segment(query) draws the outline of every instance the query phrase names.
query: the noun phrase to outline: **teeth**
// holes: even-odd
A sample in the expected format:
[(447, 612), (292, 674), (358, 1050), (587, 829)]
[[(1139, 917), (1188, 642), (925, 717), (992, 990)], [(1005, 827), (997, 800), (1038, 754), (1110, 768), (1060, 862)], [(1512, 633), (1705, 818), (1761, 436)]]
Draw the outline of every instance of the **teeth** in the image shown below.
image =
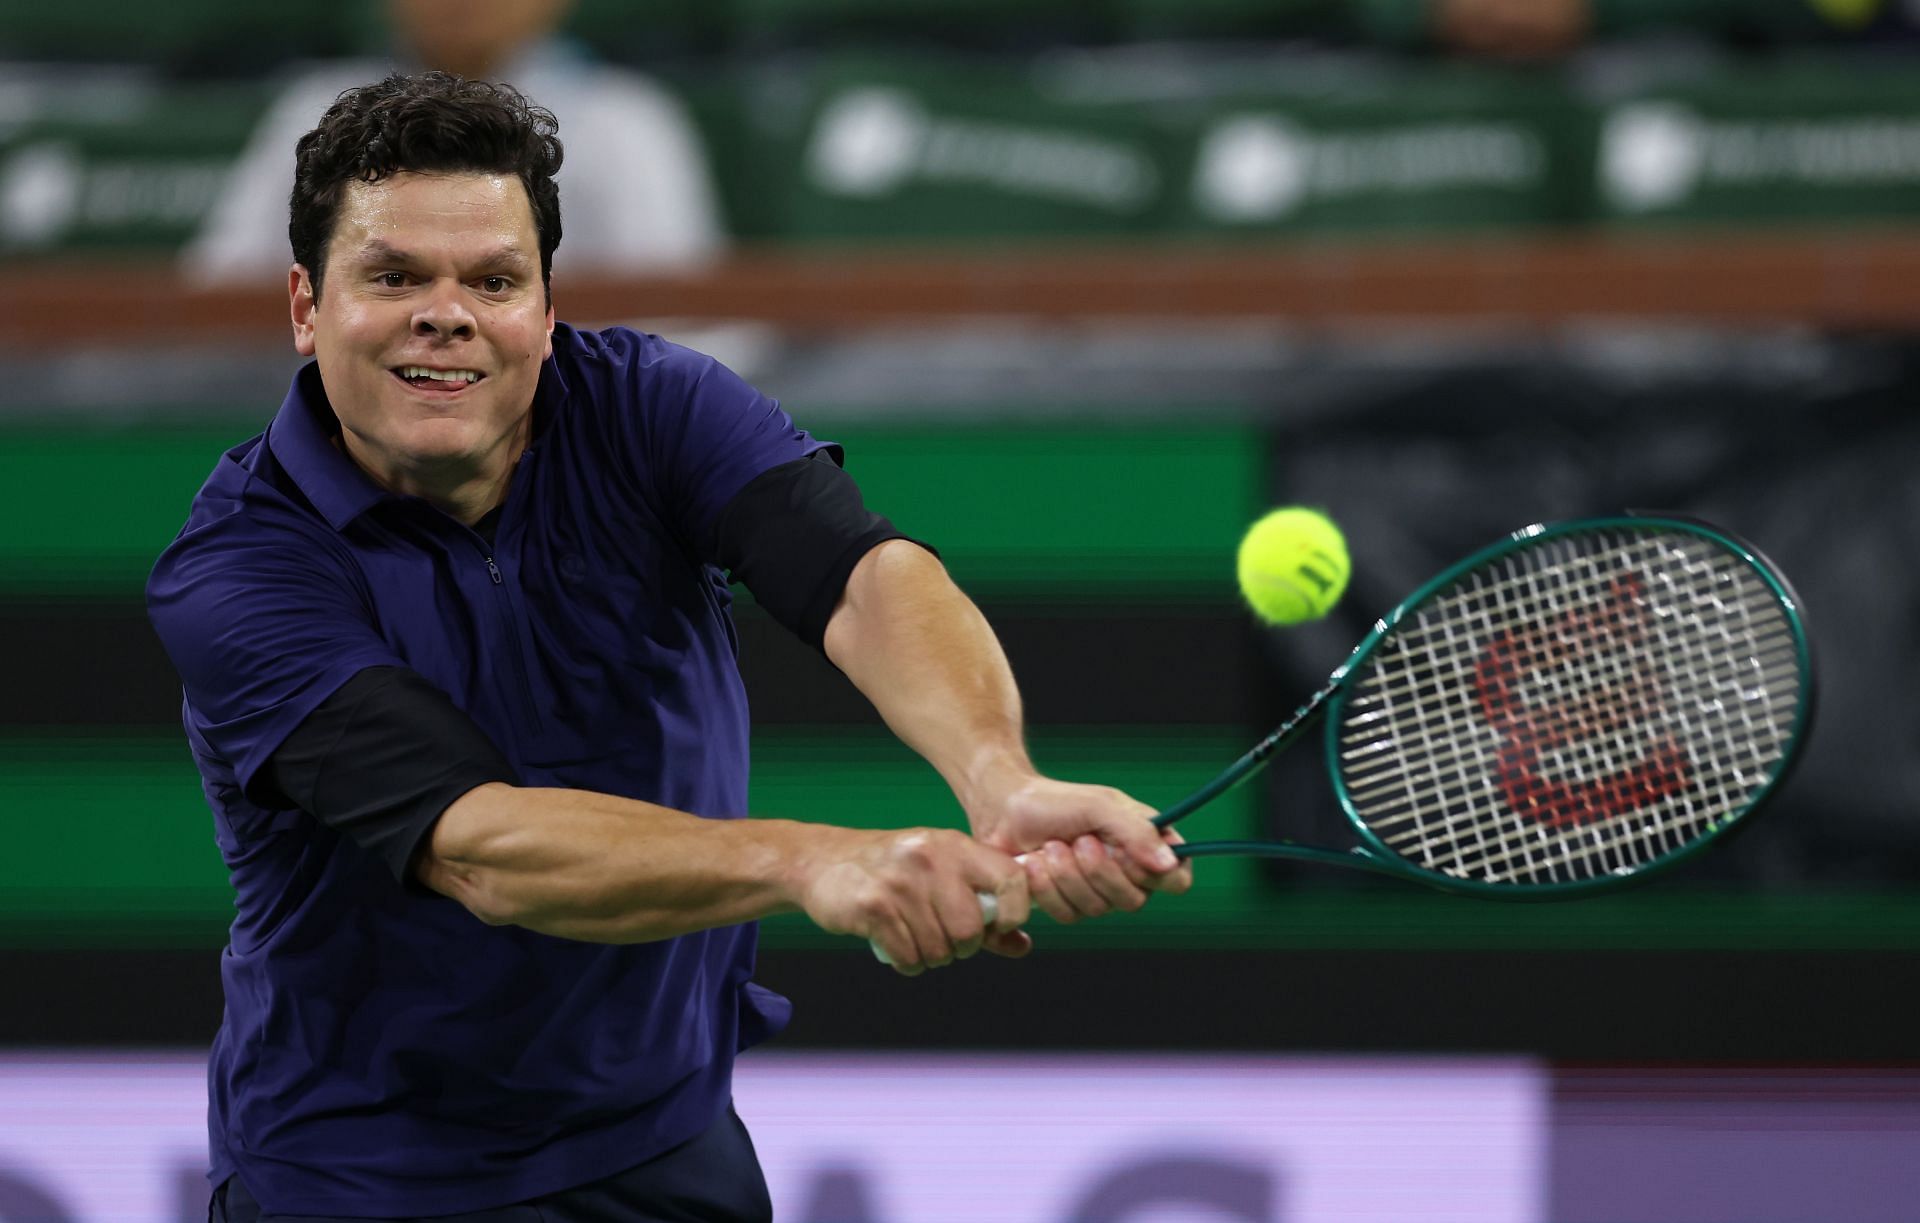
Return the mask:
[(481, 376), (478, 372), (469, 370), (438, 370), (418, 366), (402, 367), (400, 374), (404, 378), (424, 377), (439, 381), (472, 383), (478, 381)]

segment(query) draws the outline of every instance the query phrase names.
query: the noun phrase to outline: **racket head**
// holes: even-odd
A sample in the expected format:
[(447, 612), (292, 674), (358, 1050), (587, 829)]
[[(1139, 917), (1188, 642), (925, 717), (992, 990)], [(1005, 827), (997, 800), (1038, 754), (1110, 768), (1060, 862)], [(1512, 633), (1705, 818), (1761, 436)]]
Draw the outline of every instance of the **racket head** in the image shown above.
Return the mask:
[(1557, 899), (1622, 885), (1683, 862), (1740, 824), (1783, 782), (1811, 725), (1815, 674), (1799, 601), (1783, 575), (1752, 546), (1713, 526), (1678, 517), (1628, 515), (1530, 526), (1447, 569), (1380, 620), (1344, 665), (1325, 720), (1325, 758), (1338, 798), (1372, 865), (1448, 890), (1511, 899)]

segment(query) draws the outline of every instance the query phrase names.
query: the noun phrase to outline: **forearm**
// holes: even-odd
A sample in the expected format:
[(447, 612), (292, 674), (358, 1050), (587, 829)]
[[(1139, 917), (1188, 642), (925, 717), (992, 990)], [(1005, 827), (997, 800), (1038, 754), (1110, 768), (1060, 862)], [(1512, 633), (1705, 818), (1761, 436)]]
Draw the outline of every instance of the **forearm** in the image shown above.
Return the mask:
[(1111, 787), (1060, 782), (1037, 774), (1026, 752), (1020, 698), (1004, 653), (981, 613), (954, 585), (937, 559), (907, 541), (890, 541), (871, 550), (855, 569), (826, 630), (826, 653), (873, 703), (895, 734), (934, 765), (955, 792), (977, 839), (1004, 852), (1024, 854), (1032, 896), (1055, 918), (1066, 921), (1144, 903), (1146, 889), (1184, 890), (1190, 880), (1151, 823), (1152, 809)]
[(494, 782), (468, 792), (442, 813), (416, 869), (425, 884), (455, 899), (491, 924), (512, 924), (565, 938), (608, 943), (644, 942), (751, 920), (799, 907), (798, 886), (808, 854), (836, 831), (773, 820), (709, 820), (653, 804), (579, 790), (522, 788)]
[[(491, 782), (468, 792), (443, 812), (415, 869), (421, 880), (492, 924), (513, 924), (560, 937), (603, 943), (644, 943), (799, 909), (826, 932), (865, 937), (884, 947), (896, 969), (911, 975), (987, 945), (1001, 954), (1022, 955), (1029, 943), (1017, 930), (1028, 914), (1025, 874), (1012, 860), (954, 830), (868, 830), (774, 820), (708, 820), (656, 805), (577, 790), (530, 789)], [(999, 900), (1000, 924), (991, 931), (984, 926), (978, 892), (992, 892)]]
[(1020, 696), (1003, 650), (983, 615), (951, 580), (938, 559), (911, 542), (896, 539), (875, 547), (856, 567), (825, 633), (825, 652), (875, 707), (895, 735), (934, 765), (970, 813), (978, 809), (977, 797), (1013, 776), (1033, 773), (1026, 750)]

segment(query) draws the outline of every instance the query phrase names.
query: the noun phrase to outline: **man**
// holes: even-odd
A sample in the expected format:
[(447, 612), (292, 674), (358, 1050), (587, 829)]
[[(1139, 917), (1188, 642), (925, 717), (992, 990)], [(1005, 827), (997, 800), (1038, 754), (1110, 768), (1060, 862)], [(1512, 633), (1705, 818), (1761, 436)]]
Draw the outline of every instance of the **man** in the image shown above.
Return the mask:
[[(266, 433), (223, 457), (148, 584), (151, 615), (184, 681), (186, 724), (238, 899), (223, 969), (228, 1007), (209, 1062), (214, 1217), (501, 1219), (497, 1207), (537, 1202), (541, 1219), (764, 1219), (766, 1187), (729, 1099), (733, 1055), (784, 1025), (786, 1003), (750, 983), (756, 918), (798, 909), (826, 930), (870, 939), (908, 976), (984, 949), (1020, 956), (1030, 905), (1070, 922), (1190, 884), (1143, 805), (1113, 790), (1041, 778), (1024, 755), (1017, 692), (992, 632), (931, 554), (867, 510), (828, 447), (711, 359), (624, 328), (585, 333), (555, 322), (547, 278), (560, 233), (555, 123), (511, 90), (434, 73), (350, 91), (299, 144), (289, 229), (295, 261), (288, 278), (296, 350), (310, 358)], [(974, 831), (868, 831), (745, 818), (747, 721), (722, 569), (837, 665), (951, 785)]]
[(558, 262), (567, 276), (689, 271), (708, 265), (727, 247), (726, 227), (701, 135), (679, 98), (642, 72), (597, 60), (588, 49), (558, 32), (575, 7), (574, 0), (385, 0), (380, 7), (393, 40), (391, 57), (322, 61), (303, 66), (287, 80), (256, 128), (199, 231), (181, 255), (184, 272), (198, 283), (259, 283), (287, 268), (285, 208), (294, 147), (342, 91), (385, 75), (398, 65), (511, 83), (560, 117), (570, 153), (562, 187), (569, 241)]

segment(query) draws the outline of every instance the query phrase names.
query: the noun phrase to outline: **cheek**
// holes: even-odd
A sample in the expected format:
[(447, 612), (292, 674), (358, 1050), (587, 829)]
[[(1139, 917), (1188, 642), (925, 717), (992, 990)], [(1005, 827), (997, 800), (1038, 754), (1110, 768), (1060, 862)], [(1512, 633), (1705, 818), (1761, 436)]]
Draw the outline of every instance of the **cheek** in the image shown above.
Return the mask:
[(536, 318), (523, 322), (516, 322), (506, 343), (509, 351), (514, 352), (519, 362), (537, 366), (551, 353), (551, 338), (550, 331), (544, 318)]
[(322, 327), (316, 329), (316, 344), (321, 354), (342, 361), (358, 358), (366, 351), (382, 346), (385, 341), (385, 333), (376, 317), (366, 310), (343, 305), (329, 312)]

